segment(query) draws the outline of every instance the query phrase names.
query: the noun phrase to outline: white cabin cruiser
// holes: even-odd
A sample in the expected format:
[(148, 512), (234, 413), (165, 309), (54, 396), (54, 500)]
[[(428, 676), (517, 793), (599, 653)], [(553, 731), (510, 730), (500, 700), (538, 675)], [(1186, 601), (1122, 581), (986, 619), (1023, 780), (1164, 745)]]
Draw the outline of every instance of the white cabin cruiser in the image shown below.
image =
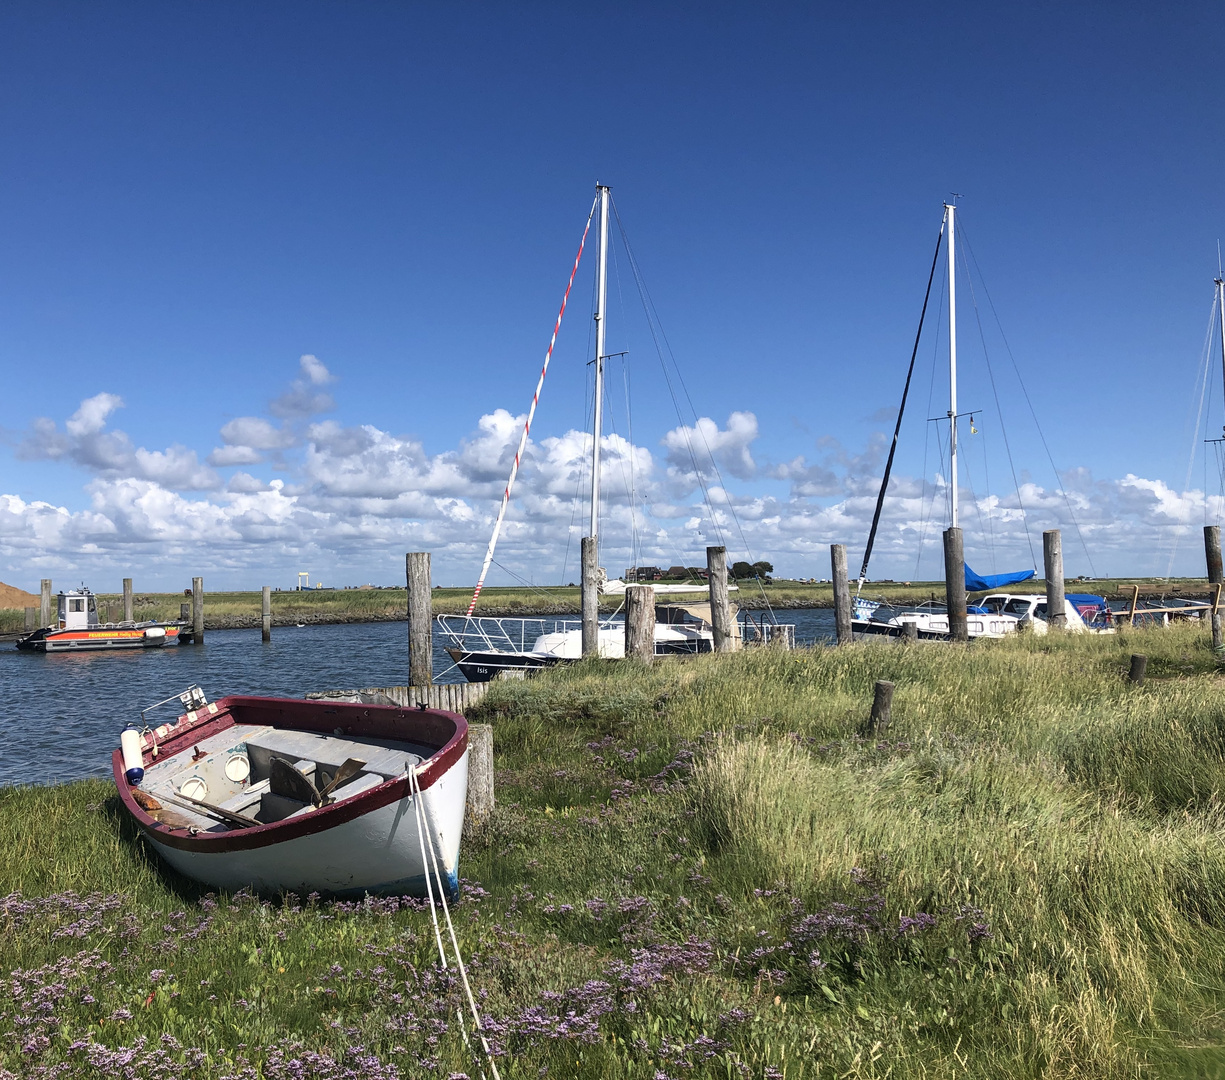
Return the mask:
[[(1039, 634), (1047, 633), (1049, 624), (1047, 596), (1041, 594), (991, 593), (967, 607), (967, 625), (969, 638), (1002, 638), (1023, 629)], [(854, 634), (870, 636), (905, 636), (907, 623), (914, 624), (918, 638), (947, 641), (949, 634), (947, 612), (940, 607), (921, 606), (915, 609), (900, 611), (879, 607), (865, 617), (852, 620)], [(1114, 633), (1108, 614), (1100, 619), (1097, 614), (1110, 612), (1102, 598), (1069, 593), (1065, 598), (1065, 630), (1072, 632)]]

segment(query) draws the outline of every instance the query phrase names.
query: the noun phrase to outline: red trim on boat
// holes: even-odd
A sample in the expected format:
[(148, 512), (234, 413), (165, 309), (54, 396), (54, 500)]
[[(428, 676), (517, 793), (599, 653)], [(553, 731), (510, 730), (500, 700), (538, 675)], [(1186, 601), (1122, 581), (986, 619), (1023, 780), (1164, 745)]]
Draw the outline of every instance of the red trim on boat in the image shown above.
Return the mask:
[[(419, 785), (423, 792), (443, 777), (461, 758), (468, 744), (468, 725), (463, 716), (450, 712), (353, 703), (242, 696), (229, 696), (216, 702), (217, 714), (209, 714), (207, 706), (197, 712), (205, 714), (184, 726), (185, 717), (158, 743), (159, 754), (172, 756), (239, 723), (324, 733), (410, 741), (438, 747), (419, 774)], [(156, 844), (204, 854), (256, 849), (333, 828), (409, 796), (409, 779), (407, 774), (340, 802), (297, 818), (220, 833), (196, 833), (160, 824), (136, 804), (126, 780), (121, 750), (116, 749), (112, 756), (114, 777), (122, 803), (142, 830)], [(146, 766), (153, 760), (150, 747), (143, 752)]]

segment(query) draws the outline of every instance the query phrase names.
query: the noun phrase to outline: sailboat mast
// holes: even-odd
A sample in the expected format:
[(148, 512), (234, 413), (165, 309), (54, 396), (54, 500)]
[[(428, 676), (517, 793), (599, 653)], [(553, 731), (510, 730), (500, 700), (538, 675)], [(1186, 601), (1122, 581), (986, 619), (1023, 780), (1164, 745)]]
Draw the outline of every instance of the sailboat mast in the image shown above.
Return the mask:
[(1221, 332), (1222, 364), (1223, 378), (1225, 378), (1225, 279), (1219, 278), (1215, 280), (1217, 292), (1217, 304), (1220, 321)]
[(605, 347), (608, 219), (609, 187), (597, 185), (600, 209), (599, 254), (597, 277), (597, 306), (595, 316), (596, 329), (595, 342), (595, 375), (590, 536), (599, 537), (600, 461), (600, 446), (602, 425), (603, 383)]
[(957, 416), (956, 323), (955, 261), (955, 204), (945, 204), (946, 216), (948, 227), (948, 283), (949, 305), (949, 352), (950, 398), (949, 414), (950, 424), (950, 472), (951, 476), (950, 525), (956, 529), (958, 522)]

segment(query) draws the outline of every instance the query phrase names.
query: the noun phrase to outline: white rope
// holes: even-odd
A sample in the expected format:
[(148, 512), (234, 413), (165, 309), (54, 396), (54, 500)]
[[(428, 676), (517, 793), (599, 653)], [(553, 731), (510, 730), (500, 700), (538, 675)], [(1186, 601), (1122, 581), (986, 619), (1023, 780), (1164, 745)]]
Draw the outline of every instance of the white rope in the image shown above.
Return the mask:
[[(429, 826), (428, 810), (416, 769), (410, 772), (410, 789), (415, 793), (414, 808), (417, 816), (419, 840), (422, 848), (422, 858), (437, 944), (443, 969), (448, 968), (434, 902), (430, 874), (431, 863), (438, 886), (438, 892), (454, 953), (456, 964), (473, 1018), (474, 1026), (479, 1037), (494, 1080), (500, 1080), (500, 1075), (482, 1027), (481, 1021), (468, 978), (446, 899), (446, 892), (433, 841), (432, 834), (428, 845), (430, 860), (427, 864), (425, 851), (426, 847), (425, 836)], [(456, 1009), (465, 1045), (471, 1052), (471, 1046), (461, 1010)]]

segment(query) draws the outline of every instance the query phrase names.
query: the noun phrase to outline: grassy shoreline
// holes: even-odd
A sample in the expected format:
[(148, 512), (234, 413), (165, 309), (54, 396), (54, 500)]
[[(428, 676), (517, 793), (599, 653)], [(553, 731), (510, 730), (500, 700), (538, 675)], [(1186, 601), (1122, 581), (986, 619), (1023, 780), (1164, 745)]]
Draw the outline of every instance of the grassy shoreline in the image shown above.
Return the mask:
[[(1202, 629), (1179, 627), (1099, 637), (1026, 636), (963, 647), (865, 643), (837, 650), (757, 651), (651, 665), (585, 663), (494, 688), (472, 718), (494, 725), (498, 806), (488, 827), (466, 840), (460, 868), (468, 883), (455, 923), (504, 1077), (1018, 1077), (1213, 1076), (1225, 1074), (1225, 806), (1225, 705), (1221, 672)], [(0, 1076), (168, 1076), (341, 1080), (479, 1073), (455, 1027), (456, 984), (433, 965), (430, 915), (413, 904), (212, 896), (161, 868), (124, 822), (108, 784), (92, 781), (58, 787), (0, 789)], [(893, 729), (869, 738), (863, 731), (875, 679), (895, 682)], [(1149, 680), (1139, 688), (1125, 682), (1129, 655), (1149, 656)]]
[[(272, 595), (273, 626), (318, 623), (349, 623), (405, 619), (407, 600), (405, 589), (353, 590), (276, 591)], [(579, 589), (567, 586), (527, 588), (496, 587), (483, 590), (475, 614), (489, 616), (577, 616), (580, 611)], [(832, 585), (785, 581), (768, 583), (742, 582), (733, 599), (745, 610), (833, 607)], [(1068, 583), (1068, 590), (1103, 594), (1114, 600), (1130, 600), (1133, 585), (1141, 587), (1141, 597), (1172, 596), (1207, 599), (1210, 593), (1205, 579), (1180, 579), (1159, 584), (1130, 578)], [(251, 628), (260, 626), (262, 600), (259, 591), (205, 593), (205, 629)], [(944, 582), (869, 582), (863, 595), (904, 606), (944, 597)], [(187, 597), (176, 593), (136, 593), (133, 613), (139, 619), (176, 620)], [(471, 588), (437, 588), (433, 591), (433, 614), (464, 614), (471, 599)], [(0, 633), (17, 633), (24, 626), (24, 612), (19, 609), (0, 609)], [(122, 617), (122, 595), (101, 593), (98, 598), (103, 619)], [(1012, 587), (1016, 592), (1041, 592), (1045, 585), (1039, 580)], [(614, 611), (620, 602), (610, 598), (601, 603), (604, 610)]]

